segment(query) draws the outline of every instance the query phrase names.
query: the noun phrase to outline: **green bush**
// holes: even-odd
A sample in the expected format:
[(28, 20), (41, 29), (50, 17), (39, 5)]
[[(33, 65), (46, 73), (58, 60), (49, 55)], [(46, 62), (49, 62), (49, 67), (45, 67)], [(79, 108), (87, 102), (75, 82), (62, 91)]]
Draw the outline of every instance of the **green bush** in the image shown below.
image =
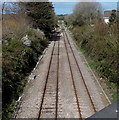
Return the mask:
[(82, 26), (77, 26), (73, 28), (73, 34), (77, 44), (81, 47), (80, 48), (84, 49), (85, 52), (88, 57), (93, 61), (93, 65), (96, 70), (103, 76), (105, 76), (108, 80), (116, 85), (116, 83), (119, 87), (118, 75), (117, 62), (118, 64), (117, 53), (117, 44), (118, 34), (117, 29), (115, 26), (115, 24), (112, 26), (111, 27), (107, 25), (100, 21), (99, 22), (95, 22), (94, 26), (89, 25), (91, 24), (86, 24)]
[[(23, 91), (23, 89), (27, 81), (25, 77), (28, 75), (35, 66), (38, 60), (38, 58), (42, 53), (44, 49), (48, 44), (48, 41), (41, 32), (36, 31), (38, 30), (32, 29), (27, 31), (28, 37), (30, 41), (31, 39), (31, 45), (30, 47), (26, 46), (22, 43), (21, 38), (11, 38), (13, 39), (3, 37), (3, 61), (2, 65), (3, 73), (2, 75), (3, 79), (3, 85), (2, 83), (3, 89), (2, 87), (3, 93), (3, 117), (5, 120), (7, 115), (8, 118), (13, 110), (10, 109), (13, 109), (12, 106), (14, 107), (13, 103), (15, 103), (12, 101), (16, 101), (20, 95)], [(6, 44), (6, 39), (8, 42), (7, 46)]]

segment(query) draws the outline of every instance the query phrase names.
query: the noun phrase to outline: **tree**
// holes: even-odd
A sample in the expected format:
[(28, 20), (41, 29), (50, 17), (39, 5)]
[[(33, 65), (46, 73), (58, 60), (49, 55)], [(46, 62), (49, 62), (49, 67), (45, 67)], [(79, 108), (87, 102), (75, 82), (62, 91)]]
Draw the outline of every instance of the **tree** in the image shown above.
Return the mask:
[(53, 5), (52, 7), (52, 3), (48, 2), (28, 2), (30, 3), (26, 3), (25, 5), (27, 13), (28, 17), (29, 16), (33, 19), (33, 23), (35, 28), (39, 28), (44, 31), (45, 35), (49, 37), (50, 37), (51, 34), (54, 29), (55, 29), (56, 23), (55, 15)]
[(2, 19), (3, 21), (3, 16), (5, 4), (5, 2), (1, 5), (2, 7)]
[(116, 17), (117, 19), (116, 10), (112, 10), (111, 16), (109, 17), (109, 21), (110, 25), (117, 22), (117, 21)]
[(102, 9), (101, 8), (101, 4), (97, 2), (81, 2), (77, 4), (74, 10), (73, 14), (75, 15), (75, 19), (74, 23), (81, 25), (86, 22), (90, 22), (94, 19), (98, 19), (101, 18), (101, 13)]

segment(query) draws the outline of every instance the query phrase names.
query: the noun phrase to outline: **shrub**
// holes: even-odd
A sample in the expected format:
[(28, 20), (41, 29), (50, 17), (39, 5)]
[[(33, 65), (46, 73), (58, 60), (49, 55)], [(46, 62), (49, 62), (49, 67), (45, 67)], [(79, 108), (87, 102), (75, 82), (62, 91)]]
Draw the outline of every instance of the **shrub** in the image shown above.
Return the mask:
[(75, 38), (78, 44), (86, 51), (87, 55), (91, 57), (91, 59), (95, 61), (95, 65), (94, 65), (99, 72), (103, 75), (107, 77), (110, 81), (116, 83), (118, 82), (117, 69), (117, 39), (118, 35), (116, 31), (115, 33), (113, 29), (106, 25), (102, 22), (98, 22), (98, 24), (97, 22), (93, 28), (91, 25), (84, 25), (80, 27), (79, 26), (75, 27), (74, 26), (73, 33)]
[[(3, 73), (2, 78), (3, 76), (3, 85), (2, 83), (3, 89), (2, 88), (3, 92), (3, 117), (7, 116), (11, 113), (11, 109), (9, 109), (9, 106), (15, 106), (10, 104), (14, 103), (12, 102), (16, 100), (17, 100), (20, 95), (23, 91), (23, 89), (27, 81), (25, 77), (29, 74), (36, 64), (38, 60), (38, 58), (42, 53), (44, 49), (48, 44), (48, 41), (41, 32), (34, 29), (31, 29), (26, 32), (28, 35), (30, 41), (31, 39), (31, 46), (29, 47), (24, 45), (19, 37), (15, 37), (11, 39), (6, 37), (4, 38), (3, 36), (3, 61), (2, 65)], [(9, 39), (9, 44), (6, 45), (5, 40)]]

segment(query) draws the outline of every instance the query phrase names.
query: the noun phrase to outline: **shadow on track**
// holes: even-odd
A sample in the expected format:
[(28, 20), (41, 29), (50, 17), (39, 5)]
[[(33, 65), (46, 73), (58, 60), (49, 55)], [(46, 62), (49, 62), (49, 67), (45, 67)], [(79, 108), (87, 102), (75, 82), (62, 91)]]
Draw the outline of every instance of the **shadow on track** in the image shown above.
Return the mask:
[(60, 37), (60, 32), (55, 32), (52, 36), (50, 41), (59, 41), (61, 36)]

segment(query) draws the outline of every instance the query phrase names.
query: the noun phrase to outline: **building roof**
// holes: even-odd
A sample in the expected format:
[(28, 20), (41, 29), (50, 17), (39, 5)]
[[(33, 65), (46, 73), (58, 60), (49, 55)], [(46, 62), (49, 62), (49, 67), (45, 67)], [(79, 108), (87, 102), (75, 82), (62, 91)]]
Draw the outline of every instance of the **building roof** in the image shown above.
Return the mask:
[(113, 11), (108, 10), (106, 11), (104, 11), (104, 17), (110, 17), (110, 16), (112, 12)]

